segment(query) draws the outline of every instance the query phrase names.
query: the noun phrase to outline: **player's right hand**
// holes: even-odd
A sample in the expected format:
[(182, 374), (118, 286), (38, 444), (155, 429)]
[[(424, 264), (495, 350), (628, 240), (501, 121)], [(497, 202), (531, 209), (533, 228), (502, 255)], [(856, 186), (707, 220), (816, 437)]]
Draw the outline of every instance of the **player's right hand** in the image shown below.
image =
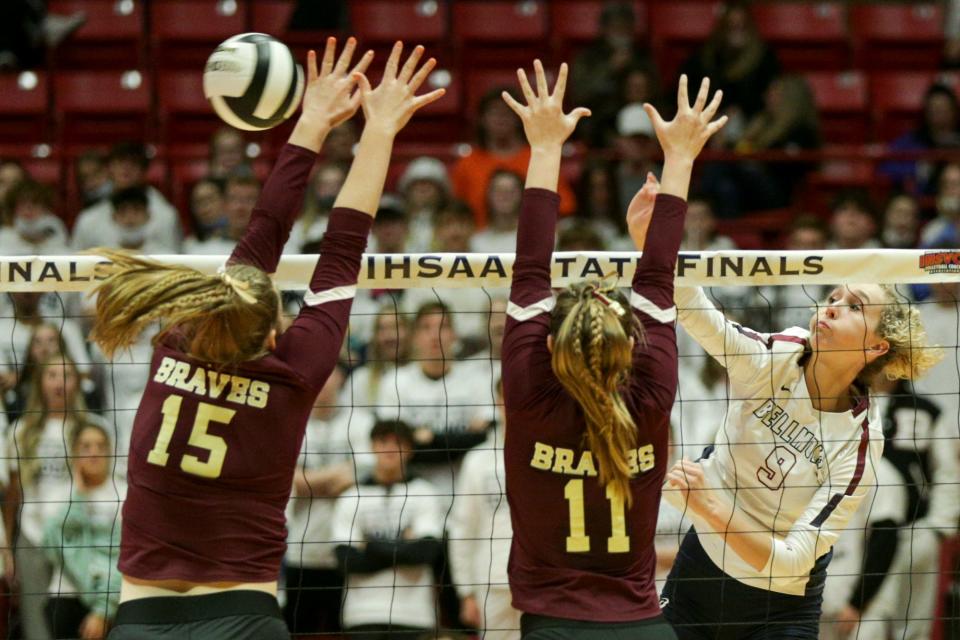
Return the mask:
[(528, 142), (532, 149), (560, 147), (573, 132), (579, 119), (591, 115), (590, 109), (576, 108), (568, 114), (563, 113), (563, 102), (568, 72), (566, 63), (561, 65), (552, 94), (549, 90), (543, 66), (540, 60), (534, 60), (537, 91), (533, 91), (526, 73), (522, 68), (517, 70), (518, 79), (527, 105), (522, 105), (507, 92), (502, 92), (502, 97), (507, 104), (521, 119)]
[(663, 120), (656, 108), (648, 103), (644, 104), (644, 108), (652, 123), (665, 158), (693, 162), (711, 136), (722, 128), (728, 120), (726, 115), (712, 121), (722, 101), (722, 91), (717, 90), (711, 102), (707, 104), (710, 84), (709, 77), (703, 80), (694, 104), (690, 105), (687, 88), (687, 77), (684, 73), (680, 78), (678, 90), (678, 109), (675, 118), (668, 122)]

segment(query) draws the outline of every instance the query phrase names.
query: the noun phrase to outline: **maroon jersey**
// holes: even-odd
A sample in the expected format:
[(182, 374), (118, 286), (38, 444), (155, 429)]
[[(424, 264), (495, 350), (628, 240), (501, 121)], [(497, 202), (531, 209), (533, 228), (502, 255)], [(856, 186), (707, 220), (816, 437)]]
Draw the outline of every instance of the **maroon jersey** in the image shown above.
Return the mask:
[(503, 351), (503, 380), (507, 423), (505, 449), (507, 491), (514, 533), (509, 563), (509, 575), (514, 607), (525, 612), (575, 620), (605, 622), (638, 621), (659, 615), (660, 609), (654, 583), (655, 559), (653, 541), (668, 453), (669, 419), (677, 384), (676, 311), (673, 305), (673, 278), (687, 204), (680, 198), (658, 195), (648, 235), (651, 240), (640, 259), (632, 285), (631, 307), (645, 328), (646, 340), (635, 347), (630, 381), (621, 391), (638, 429), (637, 446), (627, 453), (634, 473), (631, 483), (632, 505), (628, 510), (623, 500), (609, 496), (597, 477), (597, 465), (585, 444), (586, 423), (581, 409), (553, 373), (547, 343), (554, 300), (550, 281), (551, 261), (559, 199), (554, 192), (529, 188), (524, 195)]
[[(278, 338), (276, 350), (256, 360), (226, 367), (195, 360), (179, 349), (174, 335), (155, 348), (149, 381), (136, 416), (130, 445), (128, 475), (129, 489), (124, 507), (119, 568), (123, 574), (142, 579), (176, 579), (200, 582), (223, 581), (262, 582), (277, 580), (285, 546), (285, 511), (308, 416), (318, 392), (335, 366), (345, 333), (360, 264), (373, 218), (355, 210), (334, 209), (321, 247), (321, 256), (311, 280), (304, 307), (291, 326)], [(229, 262), (251, 264), (272, 274), (303, 200), (303, 194), (316, 154), (289, 144), (283, 150), (261, 194), (247, 230)]]

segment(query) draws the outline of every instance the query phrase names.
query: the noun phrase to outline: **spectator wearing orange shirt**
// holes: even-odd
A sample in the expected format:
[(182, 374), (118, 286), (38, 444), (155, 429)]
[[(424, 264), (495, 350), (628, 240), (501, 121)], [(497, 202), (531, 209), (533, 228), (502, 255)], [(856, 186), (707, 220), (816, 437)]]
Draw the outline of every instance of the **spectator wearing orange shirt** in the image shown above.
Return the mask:
[[(468, 204), (474, 212), (478, 230), (487, 226), (487, 208), (486, 197), (491, 177), (499, 171), (509, 171), (525, 177), (530, 158), (530, 149), (524, 138), (520, 121), (501, 99), (501, 89), (495, 89), (484, 95), (478, 106), (477, 144), (468, 155), (457, 161), (452, 170), (451, 175), (455, 196)], [(558, 191), (561, 198), (560, 215), (570, 215), (576, 210), (576, 199), (570, 186), (561, 176)]]

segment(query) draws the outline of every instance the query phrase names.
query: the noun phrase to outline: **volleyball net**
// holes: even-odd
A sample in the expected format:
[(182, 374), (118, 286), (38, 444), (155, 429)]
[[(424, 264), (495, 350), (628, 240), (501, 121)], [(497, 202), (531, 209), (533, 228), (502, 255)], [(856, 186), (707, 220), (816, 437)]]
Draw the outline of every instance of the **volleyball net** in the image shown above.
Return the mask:
[[(491, 638), (517, 638), (517, 618), (510, 613), (506, 568), (511, 538), (502, 455), (504, 428), (498, 393), (500, 353), (513, 258), (510, 254), (365, 255), (340, 365), (319, 395), (309, 423), (287, 513), (289, 534), (280, 598), (295, 638), (349, 632), (354, 627), (390, 624), (434, 638), (440, 629)], [(834, 548), (825, 590), (821, 638), (960, 637), (960, 547), (955, 538), (960, 504), (960, 250), (827, 250), (811, 252), (773, 251), (681, 252), (677, 265), (677, 286), (700, 286), (728, 317), (761, 334), (808, 324), (812, 311), (838, 283), (892, 284), (899, 302), (917, 306), (932, 342), (944, 349), (944, 360), (916, 384), (877, 391), (890, 464), (867, 499)], [(113, 614), (120, 587), (115, 567), (130, 429), (150, 372), (151, 334), (110, 360), (88, 341), (92, 307), (84, 295), (97, 282), (99, 257), (85, 256), (0, 257), (0, 322), (0, 384), (4, 393), (2, 456), (6, 523), (7, 631), (54, 623), (82, 610)], [(697, 458), (714, 440), (732, 399), (723, 369), (678, 327), (680, 384), (671, 422), (671, 458)], [(638, 253), (555, 253), (552, 272), (556, 288), (594, 277), (629, 287)], [(275, 276), (288, 318), (297, 312), (317, 256), (285, 255)], [(664, 502), (658, 519), (658, 575), (663, 579), (691, 520)], [(379, 481), (391, 460), (372, 440), (411, 439), (412, 453), (401, 493)], [(225, 257), (176, 255), (155, 257), (215, 274)], [(194, 451), (201, 465), (211, 453), (217, 429), (213, 423)], [(362, 571), (341, 573), (350, 548), (365, 556)], [(859, 626), (841, 622), (851, 601), (862, 607)], [(57, 352), (76, 364), (75, 390), (69, 374)], [(876, 564), (878, 549), (893, 549), (887, 563)], [(86, 438), (75, 434), (80, 423), (96, 425)], [(67, 409), (66, 426), (53, 409), (61, 404)], [(105, 453), (97, 448), (97, 433), (106, 436)], [(559, 505), (576, 506), (569, 496), (558, 496)]]

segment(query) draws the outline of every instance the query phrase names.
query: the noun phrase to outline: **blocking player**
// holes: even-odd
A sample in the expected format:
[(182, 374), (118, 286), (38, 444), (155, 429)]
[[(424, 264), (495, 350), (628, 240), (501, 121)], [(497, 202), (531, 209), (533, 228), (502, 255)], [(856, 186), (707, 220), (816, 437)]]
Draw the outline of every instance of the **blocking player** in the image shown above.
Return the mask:
[(639, 261), (629, 300), (610, 286), (588, 281), (570, 286), (553, 298), (550, 270), (559, 200), (556, 191), (563, 143), (588, 110), (579, 108), (566, 115), (561, 108), (568, 68), (562, 64), (553, 93), (549, 93), (542, 65), (536, 60), (536, 92), (521, 69), (517, 72), (526, 102), (523, 106), (504, 93), (504, 98), (521, 119), (532, 150), (517, 240), (517, 251), (503, 347), (503, 377), (506, 420), (510, 424), (505, 443), (506, 482), (514, 534), (508, 572), (514, 607), (523, 612), (521, 627), (524, 638), (675, 638), (661, 614), (653, 578), (656, 564), (653, 541), (662, 481), (666, 469), (669, 420), (677, 383), (677, 358), (673, 296), (674, 268), (682, 234), (692, 163), (709, 137), (723, 126), (725, 118), (710, 122), (720, 103), (720, 93), (707, 105), (709, 86), (705, 81), (691, 108), (684, 76), (679, 85), (677, 118), (665, 123), (651, 106), (646, 107), (666, 156), (660, 193), (644, 191), (645, 214), (632, 221), (648, 225), (653, 241)]
[[(148, 638), (272, 639), (289, 637), (276, 601), (278, 573), (285, 546), (284, 516), (307, 420), (315, 397), (335, 365), (347, 325), (362, 253), (383, 188), (394, 138), (417, 109), (441, 97), (442, 90), (414, 97), (435, 63), (433, 59), (420, 66), (423, 49), (418, 46), (400, 68), (402, 44), (395, 44), (378, 87), (373, 90), (363, 74), (373, 55), (369, 53), (349, 72), (355, 41), (351, 38), (336, 61), (334, 38), (327, 41), (320, 71), (313, 53), (308, 58), (308, 81), (301, 117), (264, 188), (248, 228), (219, 276), (206, 276), (189, 268), (156, 264), (120, 252), (98, 251), (114, 261), (99, 289), (94, 337), (107, 355), (132, 342), (144, 327), (161, 319), (165, 324), (155, 343), (150, 379), (139, 407), (132, 435), (119, 567), (123, 576), (120, 606), (111, 639)], [(288, 330), (279, 336), (280, 297), (270, 280), (301, 204), (307, 180), (322, 142), (331, 128), (351, 117), (362, 103), (366, 123), (355, 160), (334, 207), (303, 309)]]

